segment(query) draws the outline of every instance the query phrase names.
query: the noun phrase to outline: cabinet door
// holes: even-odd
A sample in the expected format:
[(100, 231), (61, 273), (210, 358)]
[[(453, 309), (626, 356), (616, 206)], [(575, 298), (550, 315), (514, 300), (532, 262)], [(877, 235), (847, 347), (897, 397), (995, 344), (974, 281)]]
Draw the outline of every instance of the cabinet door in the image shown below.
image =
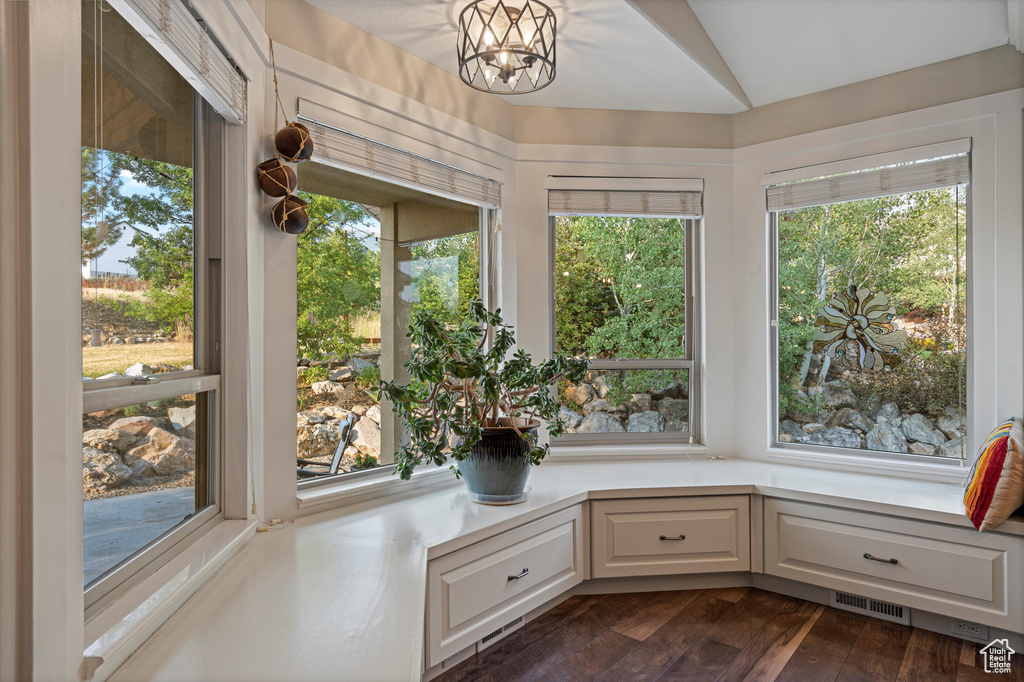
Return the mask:
[(710, 496), (686, 498), (655, 498), (593, 501), (593, 570), (595, 578), (612, 577), (744, 571), (750, 571), (749, 496)]

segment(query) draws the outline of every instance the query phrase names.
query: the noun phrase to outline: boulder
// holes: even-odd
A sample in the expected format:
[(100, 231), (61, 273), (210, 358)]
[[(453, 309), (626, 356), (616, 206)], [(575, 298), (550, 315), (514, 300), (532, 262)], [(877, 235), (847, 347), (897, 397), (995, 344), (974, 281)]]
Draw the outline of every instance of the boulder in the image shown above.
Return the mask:
[[(965, 447), (964, 438), (961, 437), (956, 439), (948, 441), (939, 446), (938, 451), (939, 456), (957, 459), (960, 459), (962, 455), (961, 448)], [(969, 456), (969, 453), (964, 452), (964, 454)]]
[(876, 416), (876, 420), (880, 423), (885, 423), (898, 428), (902, 422), (898, 406), (893, 402), (882, 404)]
[(790, 399), (787, 410), (786, 415), (792, 421), (802, 424), (821, 421), (827, 421), (828, 417), (824, 417), (825, 412), (805, 393), (801, 390), (797, 390)]
[(851, 430), (844, 428), (838, 427), (836, 428), (823, 428), (816, 431), (806, 441), (808, 444), (850, 448), (861, 448), (861, 437)]
[(99, 380), (112, 379), (118, 378), (122, 378), (125, 376), (121, 373), (116, 371), (98, 377), (95, 379)]
[(677, 398), (685, 392), (686, 388), (677, 381), (669, 380), (651, 391), (650, 394), (653, 400), (661, 400), (667, 398)]
[(790, 435), (786, 433), (783, 433), (778, 436), (778, 441), (784, 443), (789, 443), (794, 442), (794, 438)]
[(879, 411), (881, 408), (881, 399), (876, 395), (872, 395), (858, 401), (857, 410), (870, 419), (874, 420), (878, 415)]
[(849, 388), (845, 386), (839, 381), (831, 381), (825, 383), (822, 387), (822, 397), (826, 405), (834, 410), (845, 408), (852, 408), (856, 406), (857, 402), (856, 397)]
[(351, 412), (358, 416), (364, 416), (367, 412), (367, 406), (363, 405), (356, 405), (351, 408)]
[(185, 407), (173, 407), (168, 409), (168, 416), (172, 427), (176, 432), (189, 438), (195, 438), (196, 418), (196, 405), (194, 404)]
[(607, 412), (595, 411), (586, 416), (577, 429), (577, 433), (616, 433), (625, 431), (620, 421)]
[(340, 437), (337, 421), (329, 421), (298, 423), (297, 428), (297, 456), (304, 459), (310, 459), (318, 457), (333, 455), (338, 445)]
[(351, 357), (346, 365), (353, 370), (357, 374), (369, 369), (371, 369), (375, 367), (374, 363), (357, 357)]
[(352, 434), (351, 442), (358, 450), (364, 454), (376, 457), (380, 457), (381, 439), (381, 433), (378, 424), (367, 416), (362, 416), (356, 424)]
[(150, 433), (151, 430), (160, 426), (160, 422), (157, 418), (142, 416), (135, 416), (119, 419), (108, 425), (108, 429), (124, 431), (137, 436), (144, 436)]
[(195, 469), (195, 443), (190, 439), (174, 434), (159, 427), (155, 427), (149, 431), (148, 435), (134, 448), (127, 453), (128, 457), (147, 460), (152, 463), (156, 474), (162, 476), (181, 476)]
[(101, 492), (122, 486), (130, 479), (132, 472), (117, 455), (88, 446), (83, 448), (83, 488), (85, 492)]
[(143, 363), (137, 363), (124, 370), (124, 376), (129, 377), (140, 377), (152, 375), (156, 373), (152, 367)]
[(322, 423), (328, 419), (321, 411), (313, 409), (315, 410), (304, 411), (297, 413), (297, 424), (318, 424)]
[(594, 380), (593, 385), (599, 399), (604, 399), (611, 389), (608, 383), (605, 375), (600, 375)]
[(83, 433), (83, 445), (102, 451), (122, 454), (132, 447), (139, 440), (139, 436), (126, 431), (105, 428), (88, 430)]
[(586, 383), (581, 383), (575, 386), (567, 385), (566, 392), (569, 398), (574, 401), (577, 405), (582, 406), (596, 399), (597, 395), (593, 387)]
[(628, 403), (627, 404), (627, 408), (630, 413), (644, 412), (652, 409), (652, 398), (650, 394), (643, 393), (639, 394), (632, 394)]
[(932, 423), (923, 415), (919, 413), (915, 413), (902, 421), (901, 429), (909, 441), (914, 441), (932, 444), (937, 447), (941, 446), (947, 440), (941, 431), (934, 429)]
[(366, 410), (365, 416), (372, 420), (379, 426), (381, 421), (381, 410), (379, 405), (372, 405)]
[(964, 415), (954, 406), (947, 406), (943, 415), (938, 418), (936, 425), (939, 430), (950, 439), (955, 439), (964, 436), (966, 432)]
[(562, 406), (559, 411), (558, 418), (564, 428), (571, 432), (577, 428), (583, 420), (583, 416), (576, 412), (564, 406)]
[(815, 422), (804, 424), (803, 429), (807, 434), (813, 434), (825, 428), (825, 426), (823, 423)]
[(686, 423), (688, 420), (688, 400), (684, 399), (664, 398), (659, 401), (657, 410), (668, 423), (673, 421)]
[(658, 412), (652, 410), (631, 414), (628, 420), (627, 431), (631, 433), (640, 432), (663, 432), (666, 419)]
[(866, 433), (874, 427), (874, 423), (868, 418), (855, 409), (844, 407), (839, 410), (828, 422), (827, 427), (846, 427), (854, 429), (858, 429)]
[(909, 444), (909, 453), (926, 456), (933, 456), (937, 454), (937, 447), (931, 444), (922, 442), (914, 442)]
[[(785, 442), (802, 442), (807, 439), (809, 434), (797, 424), (790, 420), (783, 420), (780, 425), (780, 441)], [(782, 441), (781, 435), (787, 435), (790, 437), (790, 441)]]
[(871, 450), (904, 453), (908, 452), (908, 449), (906, 437), (900, 429), (890, 424), (880, 422), (875, 428), (868, 432), (866, 438), (867, 448)]
[(620, 414), (625, 412), (625, 408), (621, 406), (604, 399), (599, 399), (588, 403), (584, 407), (584, 415), (587, 416), (595, 412), (602, 412)]
[(153, 464), (147, 460), (140, 459), (130, 466), (132, 478), (136, 480), (144, 479), (153, 477), (157, 475)]
[(315, 395), (334, 394), (341, 390), (341, 384), (331, 381), (314, 382), (311, 387)]
[(311, 411), (321, 416), (322, 416), (324, 420), (333, 419), (345, 419), (349, 414), (348, 410), (335, 406), (318, 406)]
[(355, 371), (348, 367), (342, 367), (331, 372), (328, 377), (329, 381), (339, 382), (347, 380), (354, 379), (355, 375)]

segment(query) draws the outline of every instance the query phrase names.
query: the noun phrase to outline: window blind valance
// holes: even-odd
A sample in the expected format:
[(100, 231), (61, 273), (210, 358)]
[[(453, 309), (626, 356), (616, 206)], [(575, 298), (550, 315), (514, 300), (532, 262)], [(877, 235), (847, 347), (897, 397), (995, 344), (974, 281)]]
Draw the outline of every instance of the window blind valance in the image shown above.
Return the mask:
[(298, 119), (309, 128), (314, 145), (312, 160), (368, 176), (377, 177), (399, 185), (478, 206), (499, 208), (501, 203), (501, 182), (354, 134), (327, 125), (304, 116), (300, 113)]
[(215, 43), (181, 0), (108, 0), (111, 5), (201, 94), (220, 115), (230, 122), (243, 123), (246, 115), (246, 81)]
[(910, 192), (948, 187), (970, 182), (970, 159), (968, 151), (955, 155), (881, 167), (805, 180), (766, 185), (768, 211), (778, 211), (902, 194)]
[(631, 217), (659, 217), (696, 218), (702, 216), (702, 191), (595, 190), (591, 189), (548, 189), (548, 207), (550, 215), (609, 215)]

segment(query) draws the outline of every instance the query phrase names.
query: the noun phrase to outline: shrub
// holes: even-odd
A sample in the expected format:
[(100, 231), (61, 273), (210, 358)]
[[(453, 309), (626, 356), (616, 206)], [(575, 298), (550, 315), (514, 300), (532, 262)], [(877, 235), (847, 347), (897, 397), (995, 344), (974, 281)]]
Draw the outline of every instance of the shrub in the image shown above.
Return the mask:
[(356, 385), (363, 389), (375, 388), (379, 385), (381, 378), (381, 373), (380, 368), (375, 366), (363, 368), (356, 377)]

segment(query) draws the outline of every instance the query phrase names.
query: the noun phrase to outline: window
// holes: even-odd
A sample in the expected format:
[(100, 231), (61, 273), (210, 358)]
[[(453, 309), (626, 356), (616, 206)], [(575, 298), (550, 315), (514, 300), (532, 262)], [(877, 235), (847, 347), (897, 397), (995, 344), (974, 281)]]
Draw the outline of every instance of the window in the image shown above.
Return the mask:
[(568, 443), (638, 441), (694, 442), (697, 438), (698, 383), (696, 357), (696, 220), (684, 216), (699, 214), (700, 192), (560, 192), (549, 192), (554, 253), (554, 351), (590, 358), (590, 371), (580, 385), (560, 384), (557, 389), (567, 432), (559, 441)]
[(389, 471), (401, 427), (388, 408), (379, 404), (376, 391), (380, 378), (405, 380), (403, 364), (412, 354), (406, 335), (412, 316), (422, 310), (430, 312), (444, 324), (456, 327), (468, 309), (468, 302), (482, 293), (483, 220), (490, 219), (491, 211), (313, 162), (299, 166), (300, 195), (308, 202), (309, 227), (298, 239), (297, 327), (298, 331), (297, 477), (304, 487), (335, 479), (337, 475), (360, 476), (385, 468)]
[(219, 518), (218, 441), (220, 368), (218, 299), (220, 264), (219, 200), (206, 142), (224, 122), (204, 99), (121, 15), (98, 2), (85, 1), (82, 16), (82, 296), (84, 553), (87, 614), (102, 607), (99, 603), (193, 533)]
[(968, 203), (969, 155), (962, 152), (921, 161), (911, 161), (768, 186), (768, 198), (775, 253), (775, 312), (773, 316), (776, 369), (776, 444), (790, 448), (842, 448), (959, 463), (965, 456), (967, 390), (969, 365), (967, 344), (969, 261)]

